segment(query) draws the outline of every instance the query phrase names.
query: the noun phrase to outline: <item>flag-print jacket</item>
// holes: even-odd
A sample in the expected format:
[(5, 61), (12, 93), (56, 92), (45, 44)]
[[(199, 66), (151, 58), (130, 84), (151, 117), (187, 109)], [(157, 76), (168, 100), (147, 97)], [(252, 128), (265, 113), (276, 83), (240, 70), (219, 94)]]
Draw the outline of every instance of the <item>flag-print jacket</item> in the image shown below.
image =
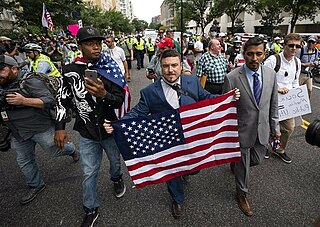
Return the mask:
[(117, 118), (114, 109), (120, 108), (124, 100), (124, 89), (107, 79), (99, 75), (99, 78), (103, 81), (105, 90), (107, 91), (107, 95), (103, 98), (96, 98), (87, 92), (84, 83), (85, 83), (84, 78), (85, 69), (87, 68), (87, 64), (79, 64), (73, 63), (63, 67), (62, 80), (62, 85), (59, 91), (57, 99), (56, 115), (56, 130), (65, 129), (66, 119), (68, 111), (71, 105), (72, 99), (75, 101), (77, 113), (74, 129), (79, 132), (81, 136), (98, 141), (103, 140), (110, 136), (110, 135), (106, 133), (103, 127), (104, 119), (113, 120), (117, 120)]

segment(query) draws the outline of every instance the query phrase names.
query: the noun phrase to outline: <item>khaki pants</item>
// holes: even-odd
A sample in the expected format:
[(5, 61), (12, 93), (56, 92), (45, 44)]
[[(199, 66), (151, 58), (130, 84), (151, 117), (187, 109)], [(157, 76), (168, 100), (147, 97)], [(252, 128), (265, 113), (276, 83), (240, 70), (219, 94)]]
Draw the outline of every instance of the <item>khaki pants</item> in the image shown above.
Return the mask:
[(309, 74), (301, 73), (299, 77), (299, 85), (303, 85), (306, 84), (309, 97), (309, 99), (311, 98), (312, 88), (312, 79)]
[(280, 140), (282, 147), (278, 150), (280, 153), (284, 153), (287, 146), (288, 141), (290, 137), (294, 130), (295, 125), (295, 121), (294, 118), (289, 119), (285, 120), (279, 122), (281, 135)]

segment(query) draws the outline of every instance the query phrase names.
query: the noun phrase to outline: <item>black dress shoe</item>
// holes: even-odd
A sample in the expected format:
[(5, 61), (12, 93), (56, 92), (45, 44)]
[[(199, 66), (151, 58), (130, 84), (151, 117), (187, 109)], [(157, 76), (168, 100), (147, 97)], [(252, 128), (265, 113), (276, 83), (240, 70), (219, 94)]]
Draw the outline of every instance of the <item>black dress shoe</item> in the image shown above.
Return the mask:
[(181, 204), (179, 204), (174, 201), (173, 200), (172, 209), (172, 214), (175, 219), (179, 219), (181, 216), (182, 211)]

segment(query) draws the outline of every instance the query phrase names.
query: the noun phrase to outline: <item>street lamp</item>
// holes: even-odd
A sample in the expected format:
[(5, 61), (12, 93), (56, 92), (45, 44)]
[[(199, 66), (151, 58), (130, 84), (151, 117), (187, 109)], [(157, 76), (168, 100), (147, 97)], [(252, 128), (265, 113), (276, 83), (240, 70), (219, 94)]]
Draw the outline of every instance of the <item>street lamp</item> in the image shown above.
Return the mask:
[(180, 28), (181, 32), (180, 30), (181, 34), (180, 40), (181, 46), (181, 61), (183, 61), (183, 0), (181, 0), (180, 2), (181, 4), (181, 8), (180, 6), (181, 10), (181, 14), (180, 23), (181, 23)]

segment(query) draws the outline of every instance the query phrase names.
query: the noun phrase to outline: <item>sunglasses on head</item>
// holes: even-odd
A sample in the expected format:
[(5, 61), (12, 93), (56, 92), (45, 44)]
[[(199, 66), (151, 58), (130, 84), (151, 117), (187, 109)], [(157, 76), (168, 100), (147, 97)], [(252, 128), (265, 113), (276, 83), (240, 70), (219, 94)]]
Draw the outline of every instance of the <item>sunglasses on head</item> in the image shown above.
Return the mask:
[(301, 47), (301, 45), (295, 44), (288, 44), (286, 45), (290, 48), (294, 48), (294, 47), (298, 49), (302, 48)]

